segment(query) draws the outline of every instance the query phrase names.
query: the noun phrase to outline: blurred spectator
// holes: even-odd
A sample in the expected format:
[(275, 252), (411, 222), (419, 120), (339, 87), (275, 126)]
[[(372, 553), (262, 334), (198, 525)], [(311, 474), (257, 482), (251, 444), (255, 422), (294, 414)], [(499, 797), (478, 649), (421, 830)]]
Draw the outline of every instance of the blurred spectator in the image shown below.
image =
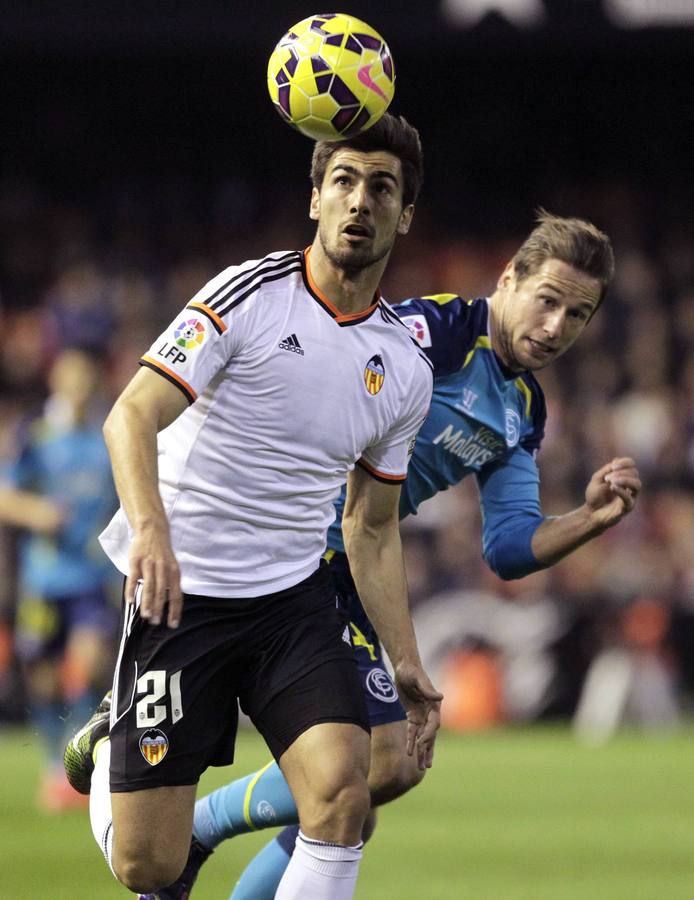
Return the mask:
[(46, 743), (46, 763), (38, 800), (47, 811), (58, 811), (83, 799), (66, 784), (61, 757), (67, 736), (89, 716), (109, 680), (117, 614), (113, 599), (112, 569), (97, 545), (96, 537), (111, 516), (116, 505), (107, 452), (100, 433), (104, 415), (103, 364), (94, 354), (77, 348), (62, 351), (51, 366), (48, 377), (49, 395), (41, 412), (24, 423), (18, 438), (19, 449), (0, 489), (0, 521), (23, 531), (19, 542), (17, 602), (14, 642), (24, 673), (31, 718)]

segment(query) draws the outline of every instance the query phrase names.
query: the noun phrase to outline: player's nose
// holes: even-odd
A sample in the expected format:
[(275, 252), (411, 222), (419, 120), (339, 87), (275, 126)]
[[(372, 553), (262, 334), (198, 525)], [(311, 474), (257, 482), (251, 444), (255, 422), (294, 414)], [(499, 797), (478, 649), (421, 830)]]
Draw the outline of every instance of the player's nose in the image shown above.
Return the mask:
[(362, 182), (355, 182), (350, 197), (350, 211), (354, 213), (368, 214), (370, 212), (369, 197), (366, 185)]
[(562, 310), (554, 310), (546, 315), (543, 322), (543, 329), (548, 337), (555, 338), (561, 335), (566, 319), (565, 312)]

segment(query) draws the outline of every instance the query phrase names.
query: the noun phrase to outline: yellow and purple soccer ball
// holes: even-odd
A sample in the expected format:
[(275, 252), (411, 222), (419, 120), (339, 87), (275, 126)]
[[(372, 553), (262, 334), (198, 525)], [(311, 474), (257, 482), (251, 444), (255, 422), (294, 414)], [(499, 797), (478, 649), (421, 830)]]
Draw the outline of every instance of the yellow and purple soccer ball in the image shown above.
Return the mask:
[(369, 25), (347, 14), (334, 13), (316, 15), (306, 18), (291, 28), (279, 41), (269, 59), (267, 74), (268, 88), (272, 102), (282, 119), (308, 137), (317, 140), (339, 140), (356, 135), (374, 125), (387, 109), (394, 96), (395, 74), (392, 56), (384, 39)]

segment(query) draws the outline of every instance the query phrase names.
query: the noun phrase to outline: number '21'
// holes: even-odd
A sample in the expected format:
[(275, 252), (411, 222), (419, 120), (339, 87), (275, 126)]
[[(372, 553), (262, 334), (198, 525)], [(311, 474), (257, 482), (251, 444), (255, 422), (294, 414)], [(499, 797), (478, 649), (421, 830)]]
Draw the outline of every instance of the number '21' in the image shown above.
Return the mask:
[(138, 728), (149, 728), (157, 726), (167, 718), (167, 698), (169, 703), (172, 724), (177, 722), (183, 715), (180, 681), (181, 681), (181, 669), (170, 676), (167, 693), (167, 670), (152, 670), (142, 675), (137, 681), (137, 693), (147, 695), (136, 703), (136, 719)]

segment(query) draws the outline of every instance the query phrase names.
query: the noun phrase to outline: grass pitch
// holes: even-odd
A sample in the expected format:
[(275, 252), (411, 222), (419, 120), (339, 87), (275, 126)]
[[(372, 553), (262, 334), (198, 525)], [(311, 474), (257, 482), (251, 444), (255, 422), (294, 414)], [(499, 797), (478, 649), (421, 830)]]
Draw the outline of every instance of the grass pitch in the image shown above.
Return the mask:
[[(694, 764), (692, 760), (692, 728), (666, 738), (623, 733), (607, 746), (592, 750), (577, 745), (568, 730), (539, 727), (463, 736), (444, 733), (440, 739), (434, 768), (417, 790), (381, 811), (380, 825), (364, 857), (356, 897), (360, 900), (692, 900), (694, 896)], [(55, 818), (38, 812), (34, 805), (40, 755), (36, 737), (27, 731), (0, 732), (0, 896), (5, 900), (110, 900), (131, 896), (110, 875), (93, 840), (86, 813), (72, 812)], [(219, 848), (204, 869), (194, 891), (194, 900), (225, 900), (245, 864), (273, 832), (239, 837)], [(205, 792), (268, 761), (269, 755), (254, 732), (241, 732), (234, 769), (210, 770), (201, 783)]]

